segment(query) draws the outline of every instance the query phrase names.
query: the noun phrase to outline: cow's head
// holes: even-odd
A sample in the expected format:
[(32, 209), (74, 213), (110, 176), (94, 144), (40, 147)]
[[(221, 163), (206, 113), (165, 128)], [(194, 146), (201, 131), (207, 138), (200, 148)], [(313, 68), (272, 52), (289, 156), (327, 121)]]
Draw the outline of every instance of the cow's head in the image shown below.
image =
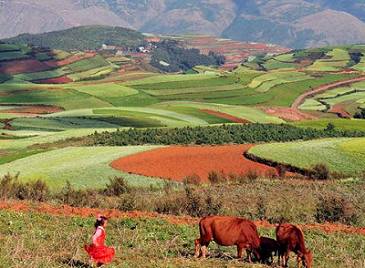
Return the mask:
[(302, 260), (305, 267), (308, 268), (312, 268), (313, 256), (311, 251), (310, 250), (306, 250), (302, 256)]

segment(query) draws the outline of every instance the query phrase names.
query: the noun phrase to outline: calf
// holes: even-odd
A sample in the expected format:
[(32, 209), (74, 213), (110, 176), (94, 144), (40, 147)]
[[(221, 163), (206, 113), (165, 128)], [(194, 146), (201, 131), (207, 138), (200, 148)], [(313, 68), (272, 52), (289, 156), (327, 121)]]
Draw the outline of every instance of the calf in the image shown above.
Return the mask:
[(276, 229), (276, 238), (279, 245), (279, 253), (278, 264), (287, 267), (289, 258), (289, 254), (292, 250), (297, 256), (297, 263), (299, 268), (300, 268), (302, 264), (307, 268), (312, 268), (312, 259), (313, 259), (311, 251), (307, 249), (305, 245), (303, 232), (297, 227), (293, 225), (289, 224), (280, 224)]
[[(260, 241), (257, 229), (254, 223), (248, 220), (236, 217), (220, 216), (209, 216), (202, 219), (199, 221), (200, 238), (195, 240), (195, 257), (199, 257), (201, 252), (202, 257), (205, 258), (207, 253), (207, 248), (211, 241), (215, 241), (218, 245), (225, 246), (237, 246), (237, 256), (240, 260), (243, 254), (243, 250), (251, 251), (256, 257), (258, 259), (260, 259), (259, 248), (260, 250)], [(248, 254), (249, 262), (251, 262), (251, 254)]]
[(276, 240), (266, 237), (260, 237), (260, 252), (261, 262), (267, 264), (272, 264), (273, 262), (274, 256), (278, 255), (279, 247), (279, 245)]

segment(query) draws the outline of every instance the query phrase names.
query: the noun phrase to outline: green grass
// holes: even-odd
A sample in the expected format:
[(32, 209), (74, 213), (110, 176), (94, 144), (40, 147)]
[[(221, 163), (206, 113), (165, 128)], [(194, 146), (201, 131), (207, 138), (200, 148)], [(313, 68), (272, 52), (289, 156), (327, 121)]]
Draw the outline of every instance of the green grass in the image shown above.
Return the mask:
[(6, 51), (4, 52), (0, 52), (0, 61), (13, 60), (17, 60), (29, 58), (29, 56), (24, 54), (22, 51)]
[(331, 58), (327, 59), (320, 59), (316, 61), (310, 66), (306, 69), (313, 71), (337, 71), (342, 69), (346, 67), (348, 64), (350, 60), (350, 55), (349, 55), (347, 50), (343, 49), (336, 48), (327, 53), (327, 56)]
[(331, 171), (342, 172), (350, 176), (365, 171), (365, 138), (338, 138), (336, 139), (325, 139), (301, 142), (278, 143), (259, 145), (252, 148), (250, 152), (262, 158), (268, 159), (302, 168), (310, 168), (314, 165), (321, 163), (325, 164), (329, 167)]
[(84, 128), (82, 129), (91, 128), (95, 129), (100, 128), (116, 128), (121, 126), (121, 125), (110, 123), (100, 118), (89, 116), (83, 117), (47, 117), (25, 118), (18, 118), (12, 121), (12, 125), (16, 131), (21, 130), (44, 131), (59, 131), (64, 130), (71, 129)]
[(71, 89), (62, 89), (62, 87), (51, 86), (51, 89), (47, 89), (47, 86), (37, 86), (41, 89), (32, 90), (33, 85), (28, 86), (27, 84), (17, 84), (13, 86), (6, 83), (0, 85), (0, 92), (3, 90), (7, 94), (4, 96), (0, 96), (0, 103), (19, 104), (43, 104), (54, 105), (62, 107), (66, 109), (102, 107), (107, 107), (112, 105), (93, 96)]
[(287, 83), (306, 80), (310, 79), (314, 79), (312, 77), (301, 72), (272, 72), (265, 74), (255, 78), (252, 81), (248, 86), (254, 89), (258, 92), (266, 92), (268, 91), (275, 86)]
[(325, 111), (327, 109), (326, 105), (323, 104), (316, 100), (317, 99), (309, 98), (311, 99), (306, 99), (303, 104), (301, 104), (299, 108), (302, 110), (317, 111)]
[(317, 120), (301, 121), (293, 123), (295, 126), (308, 128), (307, 127), (319, 129), (325, 129), (329, 123), (332, 123), (335, 127), (337, 129), (353, 131), (353, 130), (364, 131), (365, 131), (365, 120), (357, 119), (343, 119), (337, 118), (335, 119), (321, 119)]
[(54, 78), (62, 76), (66, 74), (62, 69), (54, 69), (52, 70), (44, 71), (40, 72), (30, 73), (26, 73), (14, 75), (14, 78), (17, 79), (27, 81), (31, 81), (47, 79)]
[(98, 114), (109, 115), (118, 117), (119, 116), (123, 117), (128, 116), (132, 116), (148, 119), (158, 120), (158, 121), (167, 126), (175, 126), (198, 125), (205, 125), (208, 123), (190, 115), (178, 113), (174, 111), (165, 110), (158, 107), (123, 107), (107, 109), (95, 109), (93, 114)]
[(284, 121), (276, 117), (268, 115), (258, 109), (251, 107), (238, 106), (228, 105), (215, 104), (194, 102), (185, 102), (171, 102), (161, 103), (160, 105), (156, 105), (156, 107), (160, 107), (162, 108), (167, 106), (168, 109), (171, 109), (171, 107), (189, 107), (201, 109), (207, 109), (221, 112), (229, 114), (233, 116), (247, 120), (252, 122), (269, 123), (283, 123)]
[(124, 176), (128, 183), (133, 186), (149, 187), (149, 185), (155, 185), (161, 182), (160, 180), (125, 174), (111, 168), (109, 165), (112, 161), (121, 157), (156, 148), (157, 146), (134, 146), (130, 147), (70, 147), (37, 154), (10, 162), (6, 164), (0, 165), (0, 176), (7, 174), (8, 172), (12, 174), (20, 173), (20, 179), (23, 181), (29, 181), (39, 179), (43, 180), (54, 190), (60, 190), (65, 184), (69, 180), (71, 184), (77, 188), (101, 188), (105, 186), (109, 178), (116, 176)]
[[(116, 251), (115, 260), (107, 267), (123, 267), (127, 268), (138, 267), (187, 267), (196, 268), (223, 267), (262, 268), (267, 266), (256, 264), (252, 265), (244, 262), (235, 260), (235, 247), (218, 247), (213, 242), (209, 247), (212, 257), (205, 260), (197, 260), (193, 258), (194, 246), (194, 240), (198, 235), (198, 229), (196, 225), (177, 225), (169, 223), (164, 219), (132, 218), (118, 219), (112, 218), (108, 224), (106, 244), (115, 247)], [(3, 246), (0, 251), (0, 262), (7, 267), (36, 267), (63, 268), (70, 267), (70, 261), (78, 262), (80, 266), (88, 263), (88, 258), (82, 247), (90, 242), (93, 231), (94, 217), (83, 218), (78, 217), (55, 216), (31, 212), (15, 212), (1, 211), (0, 232)], [(332, 268), (343, 267), (354, 268), (362, 267), (364, 259), (364, 236), (336, 233), (327, 233), (319, 231), (304, 231), (307, 246), (313, 250), (314, 258), (314, 267), (321, 268)], [(273, 237), (273, 229), (264, 229), (259, 229), (260, 234)], [(227, 254), (229, 258), (218, 258), (219, 253)], [(290, 259), (290, 266), (295, 265), (295, 259), (292, 255)]]
[(97, 80), (105, 77), (112, 73), (113, 71), (117, 69), (116, 66), (109, 65), (107, 66), (103, 66), (98, 68), (90, 69), (87, 70), (82, 72), (72, 73), (67, 76), (72, 79), (74, 81), (93, 80)]
[(80, 92), (88, 94), (94, 96), (107, 102), (113, 105), (118, 106), (122, 103), (124, 98), (128, 96), (134, 95), (139, 93), (139, 91), (116, 83), (105, 83), (101, 84), (93, 84), (81, 85), (77, 84), (73, 85), (70, 85), (70, 87)]
[(211, 78), (217, 77), (217, 74), (192, 74), (180, 75), (182, 74), (173, 75), (167, 74), (169, 75), (158, 75), (141, 79), (129, 81), (130, 82), (125, 82), (125, 85), (130, 86), (137, 86), (147, 84), (155, 84), (167, 82), (189, 81), (194, 80), (205, 80)]

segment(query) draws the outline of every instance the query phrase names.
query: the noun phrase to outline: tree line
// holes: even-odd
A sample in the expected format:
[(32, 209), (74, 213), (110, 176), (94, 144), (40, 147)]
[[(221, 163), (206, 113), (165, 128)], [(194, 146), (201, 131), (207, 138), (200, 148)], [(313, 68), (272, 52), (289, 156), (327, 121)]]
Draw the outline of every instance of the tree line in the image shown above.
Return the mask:
[(177, 41), (173, 40), (165, 40), (157, 44), (157, 48), (154, 49), (152, 54), (151, 61), (151, 65), (165, 72), (172, 72), (187, 71), (198, 65), (215, 66), (223, 65), (225, 62), (224, 56), (211, 52), (207, 55), (201, 54), (199, 49), (188, 49), (181, 47)]
[(298, 140), (307, 140), (320, 138), (339, 137), (361, 137), (365, 136), (365, 132), (361, 131), (352, 131), (338, 130), (334, 128), (328, 128), (321, 130), (309, 128), (300, 128), (285, 124), (260, 124), (259, 123), (244, 125), (228, 125), (201, 127), (164, 128), (137, 129), (133, 128), (126, 130), (118, 130), (114, 132), (96, 132), (89, 136), (93, 145), (122, 146), (133, 145), (156, 144), (168, 145), (175, 144), (194, 144), (198, 145), (203, 144), (223, 144), (234, 143), (238, 144), (268, 142), (286, 142)]

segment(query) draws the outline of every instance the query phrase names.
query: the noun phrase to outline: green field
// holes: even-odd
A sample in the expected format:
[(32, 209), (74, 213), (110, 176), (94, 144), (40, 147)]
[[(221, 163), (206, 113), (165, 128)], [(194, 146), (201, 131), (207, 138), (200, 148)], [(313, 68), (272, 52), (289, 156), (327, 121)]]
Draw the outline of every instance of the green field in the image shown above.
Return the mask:
[(346, 67), (350, 60), (350, 57), (348, 51), (344, 49), (335, 48), (326, 54), (328, 58), (316, 60), (312, 65), (307, 68), (307, 70), (314, 71), (337, 71), (342, 69)]
[(272, 88), (278, 85), (287, 83), (300, 81), (312, 79), (312, 77), (301, 72), (273, 72), (254, 78), (250, 84), (248, 85), (249, 87), (254, 89), (258, 92), (266, 92), (270, 90)]
[(332, 172), (343, 172), (349, 176), (360, 173), (365, 170), (365, 138), (355, 138), (351, 139), (345, 138), (338, 138), (336, 139), (324, 139), (300, 142), (280, 143), (267, 144), (255, 146), (249, 152), (264, 159), (268, 159), (302, 168), (309, 169), (315, 165), (321, 163), (326, 164)]
[(103, 188), (110, 178), (117, 176), (123, 176), (131, 186), (148, 187), (151, 185), (158, 185), (162, 180), (133, 175), (124, 174), (111, 168), (109, 165), (112, 161), (124, 156), (156, 148), (159, 146), (140, 146), (138, 147), (70, 147), (37, 154), (5, 164), (0, 165), (0, 177), (8, 173), (15, 174), (19, 172), (21, 181), (30, 181), (38, 179), (42, 179), (54, 190), (60, 190), (68, 181), (77, 188)]
[(306, 99), (304, 103), (300, 107), (300, 109), (305, 110), (322, 111), (326, 111), (330, 108), (338, 104), (343, 106), (345, 110), (351, 114), (354, 114), (358, 108), (363, 106), (365, 102), (365, 85), (362, 81), (358, 83), (355, 83), (350, 86), (346, 87), (342, 87), (326, 91), (326, 92), (316, 95), (314, 97)]
[(351, 131), (356, 130), (361, 131), (365, 131), (365, 120), (355, 119), (350, 119), (352, 120), (346, 119), (335, 118), (333, 119), (321, 119), (315, 120), (301, 121), (293, 123), (296, 126), (308, 128), (324, 129), (329, 125), (327, 124), (332, 123), (335, 127), (335, 129), (338, 129)]

